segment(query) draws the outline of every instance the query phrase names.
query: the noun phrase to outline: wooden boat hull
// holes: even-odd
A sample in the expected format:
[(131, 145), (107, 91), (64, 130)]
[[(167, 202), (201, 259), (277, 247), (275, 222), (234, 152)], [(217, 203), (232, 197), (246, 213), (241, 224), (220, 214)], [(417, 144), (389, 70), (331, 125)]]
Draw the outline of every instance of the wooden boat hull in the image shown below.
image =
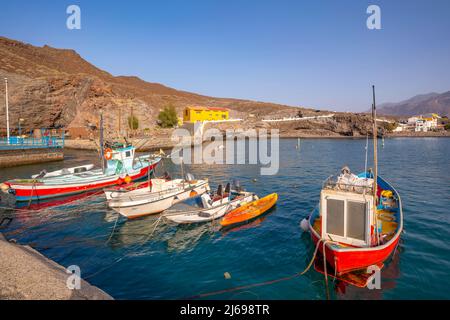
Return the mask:
[(228, 226), (234, 224), (245, 222), (249, 220), (253, 219), (261, 215), (274, 206), (277, 201), (278, 197), (277, 193), (273, 193), (265, 197), (243, 205), (229, 212), (225, 216), (219, 223), (223, 226)]
[[(76, 183), (54, 184), (47, 184), (39, 181), (33, 182), (24, 182), (24, 183), (13, 181), (4, 182), (9, 187), (18, 202), (25, 201), (33, 201), (72, 195), (100, 189), (107, 187), (118, 185), (123, 182), (123, 174), (115, 174), (110, 176), (104, 176), (98, 179), (98, 180), (86, 182), (80, 181)], [(158, 163), (157, 161), (147, 166), (135, 171), (134, 173), (128, 174), (132, 181), (136, 181), (147, 176), (149, 170), (154, 170)]]

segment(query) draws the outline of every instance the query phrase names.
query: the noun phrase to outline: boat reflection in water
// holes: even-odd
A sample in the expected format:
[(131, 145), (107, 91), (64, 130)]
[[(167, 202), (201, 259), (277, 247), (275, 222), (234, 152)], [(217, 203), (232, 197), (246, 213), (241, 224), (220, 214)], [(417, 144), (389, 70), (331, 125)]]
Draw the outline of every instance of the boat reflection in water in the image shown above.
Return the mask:
[(167, 242), (167, 252), (176, 252), (191, 251), (199, 244), (201, 239), (207, 239), (208, 235), (213, 236), (217, 228), (217, 224), (213, 223), (204, 223), (206, 224), (201, 224), (183, 225), (175, 229), (177, 230), (173, 233), (171, 237), (168, 237)]
[[(178, 226), (171, 223), (159, 215), (155, 215), (133, 220), (127, 220), (119, 218), (122, 222), (118, 222), (114, 231), (108, 244), (114, 248), (118, 248), (134, 246), (147, 246), (150, 242), (155, 243), (157, 242), (166, 244), (167, 252), (178, 252), (189, 251), (195, 248), (202, 238), (206, 239), (208, 235), (214, 235), (219, 229), (218, 223), (191, 224)], [(115, 223), (118, 215), (114, 213), (112, 214), (108, 212), (105, 217), (105, 220), (111, 223)]]
[[(99, 194), (99, 190), (95, 191), (91, 191), (70, 196), (56, 198), (52, 199), (48, 199), (36, 201), (26, 202), (16, 202), (14, 206), (18, 209), (26, 209), (35, 211), (37, 210), (41, 210), (49, 208), (54, 208), (58, 207), (58, 209), (63, 210), (70, 205), (77, 206), (80, 204), (77, 200), (85, 200), (88, 198), (90, 198), (96, 194)], [(85, 205), (84, 201), (82, 205)]]
[(335, 289), (336, 298), (345, 300), (364, 299), (383, 299), (383, 294), (386, 294), (386, 292), (395, 288), (396, 286), (396, 280), (401, 276), (400, 267), (400, 251), (399, 253), (400, 248), (398, 248), (389, 261), (387, 261), (381, 271), (381, 289), (374, 289), (362, 288), (350, 285), (344, 281), (336, 280)]
[(111, 210), (105, 215), (105, 220), (112, 223), (117, 223), (116, 227), (111, 230), (112, 234), (109, 243), (111, 247), (116, 248), (127, 247), (135, 245), (143, 245), (150, 241), (161, 241), (162, 238), (166, 237), (166, 234), (170, 233), (168, 229), (169, 225), (158, 215), (149, 216), (134, 220), (128, 220), (123, 218), (117, 213), (116, 213)]

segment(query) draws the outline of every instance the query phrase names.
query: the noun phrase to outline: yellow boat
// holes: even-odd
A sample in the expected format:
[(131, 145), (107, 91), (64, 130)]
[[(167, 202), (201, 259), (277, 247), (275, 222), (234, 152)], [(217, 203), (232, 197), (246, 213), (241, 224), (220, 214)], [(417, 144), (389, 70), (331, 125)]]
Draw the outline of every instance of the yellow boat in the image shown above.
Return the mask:
[(267, 211), (274, 206), (277, 201), (278, 197), (277, 193), (273, 193), (265, 197), (246, 204), (239, 207), (227, 213), (224, 217), (219, 223), (223, 226), (228, 226), (233, 224), (240, 223), (250, 220), (259, 216)]

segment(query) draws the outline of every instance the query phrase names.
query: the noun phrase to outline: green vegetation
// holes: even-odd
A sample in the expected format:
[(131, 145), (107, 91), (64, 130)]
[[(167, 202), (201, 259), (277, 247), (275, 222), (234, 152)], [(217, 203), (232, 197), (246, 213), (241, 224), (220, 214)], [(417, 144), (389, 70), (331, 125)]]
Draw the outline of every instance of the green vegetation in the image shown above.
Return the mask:
[(448, 124), (445, 124), (444, 128), (446, 129), (444, 130), (450, 131), (450, 123), (446, 123)]
[(164, 107), (164, 110), (159, 113), (158, 117), (159, 125), (164, 128), (170, 128), (175, 127), (178, 123), (178, 119), (177, 114), (175, 108), (171, 105)]
[(137, 117), (133, 115), (134, 116), (129, 116), (128, 119), (128, 125), (131, 130), (137, 130), (139, 127), (139, 121)]
[(393, 132), (394, 129), (397, 128), (398, 124), (397, 122), (390, 123), (390, 122), (386, 124), (386, 130), (388, 130), (388, 132)]

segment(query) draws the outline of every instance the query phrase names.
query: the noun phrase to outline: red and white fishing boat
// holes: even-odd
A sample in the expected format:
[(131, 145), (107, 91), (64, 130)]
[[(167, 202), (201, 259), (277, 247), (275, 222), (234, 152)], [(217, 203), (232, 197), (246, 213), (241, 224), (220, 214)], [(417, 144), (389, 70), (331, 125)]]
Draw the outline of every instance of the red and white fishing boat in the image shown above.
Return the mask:
[(147, 177), (155, 168), (161, 159), (159, 156), (147, 155), (140, 156), (135, 158), (135, 147), (128, 145), (117, 145), (104, 150), (104, 156), (106, 160), (105, 168), (93, 169), (91, 165), (70, 168), (48, 173), (45, 172), (31, 179), (15, 179), (4, 182), (9, 188), (9, 192), (14, 195), (17, 201), (31, 201), (40, 200), (82, 193), (131, 182)]
[(323, 185), (320, 198), (320, 204), (309, 217), (307, 225), (320, 256), (328, 264), (324, 264), (325, 274), (329, 269), (329, 275), (341, 276), (346, 273), (364, 269), (375, 265), (379, 267), (386, 261), (397, 248), (403, 228), (403, 222), (402, 205), (400, 195), (390, 183), (378, 176), (377, 167), (377, 136), (375, 100), (374, 96), (373, 111), (374, 161), (374, 169), (355, 175), (351, 173), (349, 169), (345, 167), (339, 176), (330, 178)]

